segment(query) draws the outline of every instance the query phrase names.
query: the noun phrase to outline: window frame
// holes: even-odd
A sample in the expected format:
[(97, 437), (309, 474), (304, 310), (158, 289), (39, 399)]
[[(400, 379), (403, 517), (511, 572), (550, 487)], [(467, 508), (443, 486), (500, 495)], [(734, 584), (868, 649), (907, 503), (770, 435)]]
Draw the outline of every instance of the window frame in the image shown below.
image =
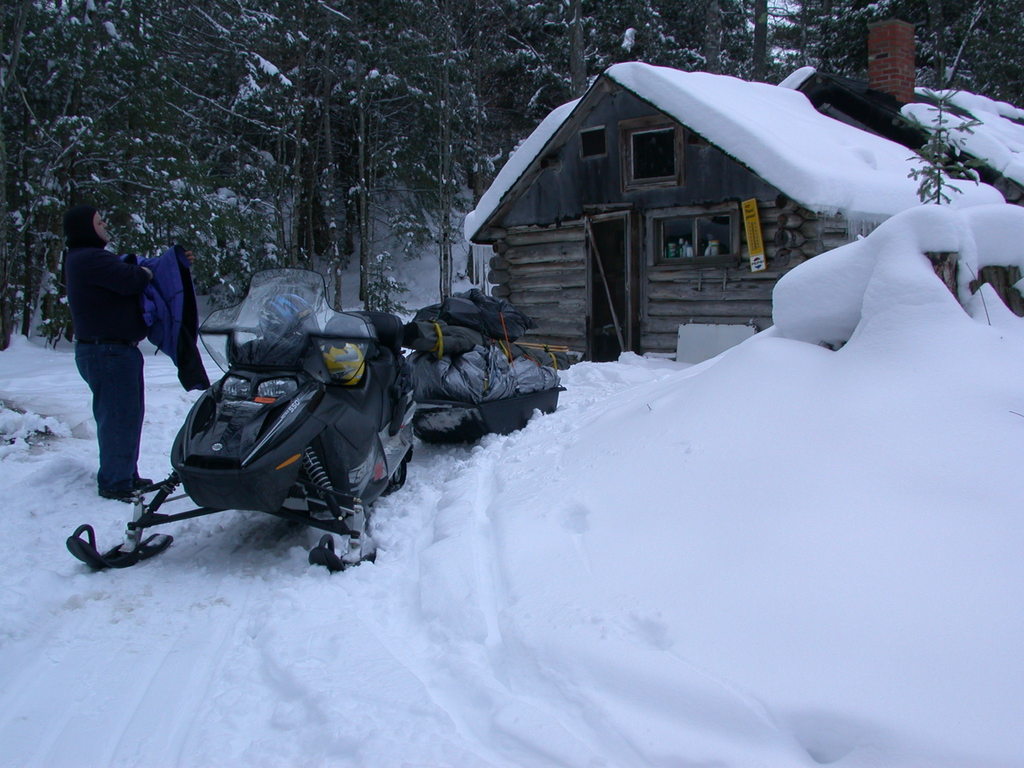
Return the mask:
[[(693, 206), (662, 209), (649, 213), (647, 217), (647, 246), (650, 256), (648, 262), (651, 266), (659, 268), (717, 267), (738, 265), (743, 259), (744, 245), (742, 241), (741, 226), (742, 218), (739, 203), (727, 203), (713, 206)], [(664, 251), (664, 227), (666, 222), (681, 219), (691, 219), (695, 228), (697, 219), (726, 215), (730, 216), (729, 229), (733, 244), (733, 251), (715, 256), (696, 256), (688, 258), (666, 258)]]
[[(629, 191), (682, 186), (684, 182), (684, 130), (680, 124), (665, 116), (651, 116), (619, 122), (619, 138), (621, 165), (620, 171), (623, 191)], [(674, 173), (666, 176), (636, 179), (633, 174), (634, 166), (633, 137), (639, 134), (670, 130), (673, 132)]]

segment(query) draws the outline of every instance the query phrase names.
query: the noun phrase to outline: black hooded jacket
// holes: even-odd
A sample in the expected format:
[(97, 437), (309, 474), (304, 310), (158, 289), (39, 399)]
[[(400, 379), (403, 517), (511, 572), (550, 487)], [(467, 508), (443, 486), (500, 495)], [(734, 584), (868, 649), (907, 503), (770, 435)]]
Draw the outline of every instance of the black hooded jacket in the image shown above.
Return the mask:
[(139, 266), (122, 262), (116, 255), (105, 249), (105, 244), (93, 228), (93, 218), (97, 210), (89, 206), (79, 206), (66, 213), (64, 224), (68, 250), (65, 256), (65, 279), (75, 336), (81, 339), (101, 339), (139, 341), (147, 336), (147, 328), (144, 322), (139, 296), (150, 280), (149, 274)]

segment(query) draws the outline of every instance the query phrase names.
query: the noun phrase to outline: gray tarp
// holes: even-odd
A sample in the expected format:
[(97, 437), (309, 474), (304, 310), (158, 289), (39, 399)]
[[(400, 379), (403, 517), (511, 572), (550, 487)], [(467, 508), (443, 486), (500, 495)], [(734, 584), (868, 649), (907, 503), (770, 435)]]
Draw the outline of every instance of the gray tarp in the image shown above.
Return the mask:
[(477, 403), (495, 400), (552, 388), (559, 385), (558, 372), (553, 368), (541, 365), (526, 357), (513, 358), (511, 364), (500, 346), (477, 346), (462, 355), (440, 357), (428, 352), (416, 352), (410, 357), (417, 401), (438, 399)]

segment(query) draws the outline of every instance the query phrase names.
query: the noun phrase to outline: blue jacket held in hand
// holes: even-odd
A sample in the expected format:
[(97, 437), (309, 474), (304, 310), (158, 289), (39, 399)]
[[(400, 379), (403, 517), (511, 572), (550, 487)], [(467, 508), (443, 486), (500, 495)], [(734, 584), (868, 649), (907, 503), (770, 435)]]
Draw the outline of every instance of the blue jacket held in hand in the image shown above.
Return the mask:
[[(194, 288), (191, 277), (191, 265), (182, 246), (175, 244), (159, 257), (138, 259), (136, 263), (153, 271), (153, 278), (141, 294), (143, 319), (149, 330), (147, 339), (172, 359), (178, 370), (179, 381), (186, 390), (207, 389), (210, 382), (197, 349), (198, 331), (198, 313)], [(133, 255), (123, 257), (127, 261), (137, 260)]]

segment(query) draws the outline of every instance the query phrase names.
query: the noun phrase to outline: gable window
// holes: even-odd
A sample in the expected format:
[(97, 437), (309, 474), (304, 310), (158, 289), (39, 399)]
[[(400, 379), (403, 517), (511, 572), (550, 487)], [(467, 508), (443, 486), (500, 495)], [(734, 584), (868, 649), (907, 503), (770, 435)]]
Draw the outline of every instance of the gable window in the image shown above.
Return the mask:
[(739, 213), (735, 206), (723, 206), (709, 210), (687, 209), (674, 209), (660, 213), (652, 218), (651, 233), (655, 265), (669, 266), (715, 266), (732, 264), (740, 258), (742, 248), (739, 235)]
[(607, 153), (606, 147), (605, 130), (604, 126), (586, 130), (580, 132), (581, 150), (581, 157), (585, 158), (603, 156)]
[(668, 121), (663, 116), (623, 122), (620, 126), (622, 132), (623, 178), (624, 188), (629, 189), (656, 186), (676, 186), (682, 184), (682, 129), (677, 125)]
[(675, 131), (671, 128), (635, 132), (631, 134), (632, 176), (634, 181), (658, 180), (675, 176)]

